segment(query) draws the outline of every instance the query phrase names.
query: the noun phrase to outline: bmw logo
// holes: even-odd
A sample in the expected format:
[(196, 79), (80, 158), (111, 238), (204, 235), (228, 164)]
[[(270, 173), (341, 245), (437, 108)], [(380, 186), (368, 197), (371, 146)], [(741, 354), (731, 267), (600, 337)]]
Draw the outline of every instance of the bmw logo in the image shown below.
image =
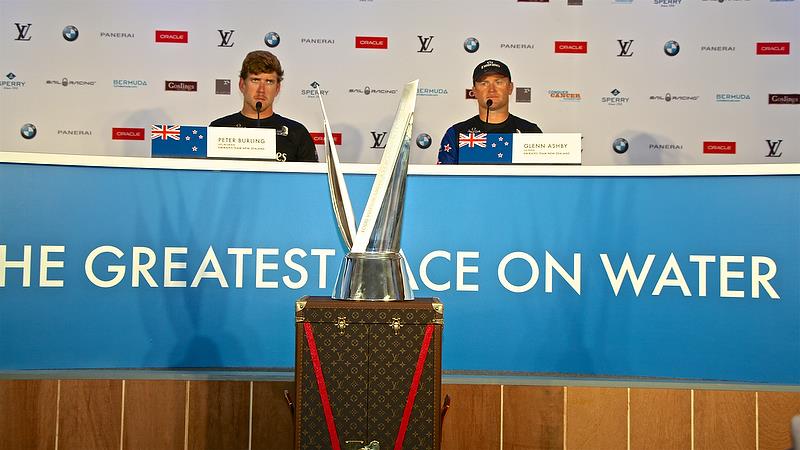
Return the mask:
[(369, 86), (365, 86), (364, 89), (364, 93), (365, 95), (369, 95), (371, 92), (371, 90)]
[(267, 46), (271, 48), (277, 47), (280, 43), (280, 36), (275, 32), (270, 32), (265, 35), (264, 41)]
[(75, 41), (79, 37), (79, 32), (76, 27), (72, 25), (68, 25), (63, 29), (62, 34), (63, 37), (66, 41), (71, 42)]
[(419, 148), (423, 149), (427, 149), (431, 146), (432, 142), (431, 136), (426, 133), (422, 133), (417, 136), (416, 140), (416, 144)]
[(629, 144), (627, 140), (623, 138), (618, 138), (616, 139), (615, 139), (612, 145), (613, 150), (617, 153), (622, 154), (626, 152), (629, 148)]
[(27, 123), (22, 126), (20, 130), (21, 136), (25, 139), (31, 139), (35, 137), (37, 131), (35, 126), (31, 123)]
[(664, 51), (666, 55), (671, 56), (675, 56), (679, 53), (680, 49), (680, 47), (677, 41), (672, 40), (667, 42), (666, 42), (664, 46)]
[(476, 38), (472, 37), (468, 37), (464, 42), (464, 48), (468, 53), (472, 53), (476, 52), (479, 48), (479, 42)]

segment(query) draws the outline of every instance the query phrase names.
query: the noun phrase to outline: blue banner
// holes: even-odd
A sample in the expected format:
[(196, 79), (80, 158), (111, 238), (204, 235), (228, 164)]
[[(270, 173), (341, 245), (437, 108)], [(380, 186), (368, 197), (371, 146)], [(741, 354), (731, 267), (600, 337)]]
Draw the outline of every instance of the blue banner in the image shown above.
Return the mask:
[[(581, 177), (416, 175), (409, 177), (402, 245), (411, 265), (417, 297), (438, 296), (445, 303), (444, 370), (632, 376), (800, 384), (800, 180), (799, 176)], [(294, 302), (303, 295), (329, 295), (345, 249), (338, 236), (324, 174), (78, 167), (0, 163), (0, 264), (0, 370), (79, 368), (292, 367), (294, 352)], [(346, 176), (356, 211), (365, 205), (373, 176)]]

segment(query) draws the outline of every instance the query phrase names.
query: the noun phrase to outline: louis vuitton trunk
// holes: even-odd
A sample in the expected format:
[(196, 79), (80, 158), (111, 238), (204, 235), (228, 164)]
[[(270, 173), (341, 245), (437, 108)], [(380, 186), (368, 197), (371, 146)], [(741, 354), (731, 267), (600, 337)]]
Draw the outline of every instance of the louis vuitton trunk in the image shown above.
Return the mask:
[(295, 415), (295, 448), (300, 449), (436, 449), (440, 448), (441, 370), (441, 355), (443, 316), (442, 304), (435, 298), (426, 298), (409, 301), (335, 301), (325, 297), (304, 297), (297, 302), (296, 312)]

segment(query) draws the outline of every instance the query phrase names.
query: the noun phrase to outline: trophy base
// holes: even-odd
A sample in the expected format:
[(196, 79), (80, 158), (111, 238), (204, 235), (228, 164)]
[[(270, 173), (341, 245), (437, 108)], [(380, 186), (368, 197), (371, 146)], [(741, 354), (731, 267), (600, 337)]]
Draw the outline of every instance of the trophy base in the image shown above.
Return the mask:
[(405, 261), (399, 253), (387, 252), (351, 253), (347, 254), (342, 263), (332, 297), (337, 300), (364, 301), (396, 301), (413, 300), (414, 296), (408, 282)]

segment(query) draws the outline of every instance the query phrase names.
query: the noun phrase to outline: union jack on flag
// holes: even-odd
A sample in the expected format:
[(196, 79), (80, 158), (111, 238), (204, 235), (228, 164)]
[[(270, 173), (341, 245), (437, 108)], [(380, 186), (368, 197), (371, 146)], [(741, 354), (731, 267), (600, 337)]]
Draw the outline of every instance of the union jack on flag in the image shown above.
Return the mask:
[(459, 148), (464, 147), (471, 147), (469, 148), (480, 147), (485, 148), (486, 146), (487, 133), (479, 133), (469, 132), (468, 134), (460, 133), (459, 132), (458, 139)]
[(152, 139), (160, 139), (165, 140), (167, 139), (180, 140), (180, 125), (151, 125), (151, 131)]

